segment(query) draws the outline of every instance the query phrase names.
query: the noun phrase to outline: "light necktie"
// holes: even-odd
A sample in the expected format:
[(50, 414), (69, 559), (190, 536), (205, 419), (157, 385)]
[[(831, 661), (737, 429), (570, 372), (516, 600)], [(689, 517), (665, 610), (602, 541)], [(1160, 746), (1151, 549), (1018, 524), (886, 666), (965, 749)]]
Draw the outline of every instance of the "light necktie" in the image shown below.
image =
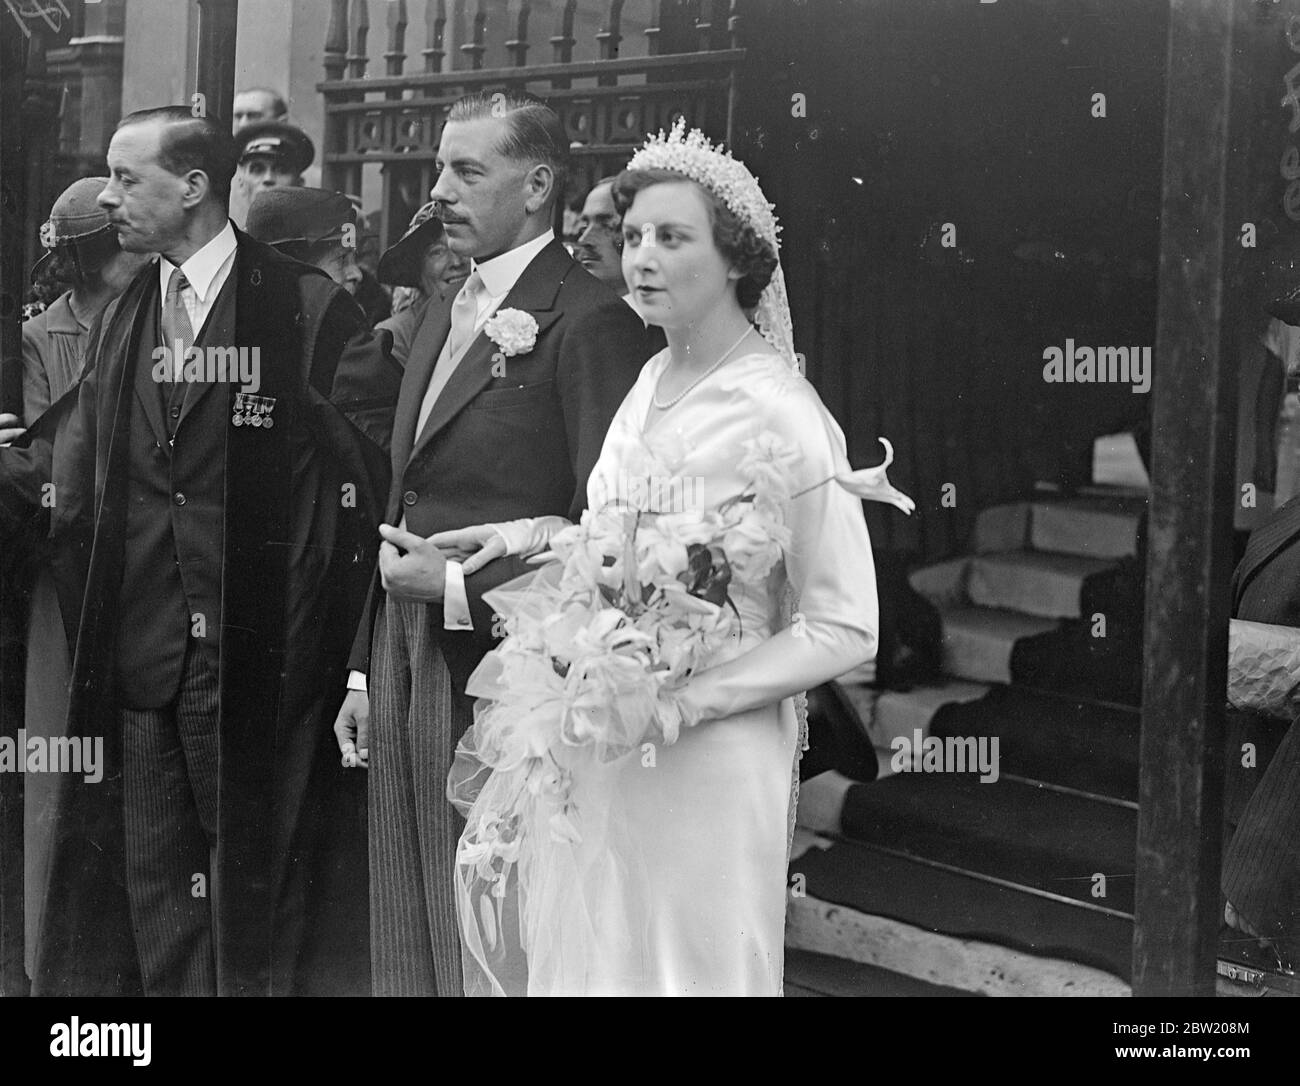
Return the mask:
[(479, 301), (479, 293), (483, 286), (481, 277), (476, 270), (470, 276), (453, 302), (450, 327), (445, 350), (440, 353), (421, 404), (416, 431), (417, 438), (421, 434), (439, 396), (455, 371), (466, 349), (472, 343)]
[(479, 301), (479, 294), (484, 282), (476, 269), (465, 282), (453, 303), (449, 338), (450, 344), (450, 354), (454, 357), (463, 351), (469, 343), (474, 331)]

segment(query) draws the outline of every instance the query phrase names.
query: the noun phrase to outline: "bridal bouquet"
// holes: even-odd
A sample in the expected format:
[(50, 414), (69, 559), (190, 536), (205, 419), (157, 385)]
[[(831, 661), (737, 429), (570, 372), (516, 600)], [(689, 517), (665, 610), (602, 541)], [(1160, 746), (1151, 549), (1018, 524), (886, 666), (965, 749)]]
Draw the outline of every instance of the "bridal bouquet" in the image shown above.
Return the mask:
[(739, 467), (744, 489), (719, 504), (704, 507), (699, 501), (702, 480), (675, 475), (650, 454), (644, 475), (619, 477), (616, 497), (552, 537), (540, 571), (486, 596), (504, 620), (505, 638), (476, 670), (467, 690), (477, 697), (473, 759), (496, 774), (491, 803), (475, 803), (456, 858), (502, 897), (524, 834), (544, 830), (555, 842), (581, 843), (571, 768), (580, 757), (610, 762), (648, 744), (673, 744), (688, 719), (674, 696), (688, 678), (743, 633), (741, 616), (731, 596), (734, 588), (766, 578), (791, 538), (783, 516), (797, 453), (769, 431), (747, 440)]

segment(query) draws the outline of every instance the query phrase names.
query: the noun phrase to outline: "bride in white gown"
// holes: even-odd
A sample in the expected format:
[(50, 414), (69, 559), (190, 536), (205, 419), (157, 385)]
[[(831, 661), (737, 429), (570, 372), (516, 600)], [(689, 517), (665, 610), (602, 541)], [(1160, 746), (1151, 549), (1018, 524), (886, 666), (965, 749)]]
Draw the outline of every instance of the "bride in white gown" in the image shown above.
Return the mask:
[[(829, 480), (849, 471), (843, 434), (797, 366), (777, 253), (777, 228), (769, 206), (744, 166), (679, 128), (646, 144), (615, 183), (615, 199), (624, 214), (624, 272), (642, 315), (665, 330), (669, 347), (650, 360), (614, 418), (588, 486), (589, 508), (598, 509), (655, 469), (696, 482), (692, 500), (712, 508), (742, 491), (745, 443), (769, 433), (794, 450), (785, 519), (791, 542), (765, 580), (730, 585), (739, 620), (727, 646), (675, 693), (684, 726), (676, 742), (575, 768), (573, 797), (581, 818), (581, 841), (542, 840), (509, 883), (503, 923), (485, 933), (479, 909), (462, 893), (466, 993), (726, 995), (778, 995), (782, 989), (787, 860), (803, 732), (803, 692), (873, 658), (877, 637), (877, 596), (870, 543), (860, 500)], [(544, 551), (558, 517), (444, 533), (434, 541), (469, 557), (467, 572), (500, 554)], [(465, 802), (462, 773), (453, 772), (453, 791)]]

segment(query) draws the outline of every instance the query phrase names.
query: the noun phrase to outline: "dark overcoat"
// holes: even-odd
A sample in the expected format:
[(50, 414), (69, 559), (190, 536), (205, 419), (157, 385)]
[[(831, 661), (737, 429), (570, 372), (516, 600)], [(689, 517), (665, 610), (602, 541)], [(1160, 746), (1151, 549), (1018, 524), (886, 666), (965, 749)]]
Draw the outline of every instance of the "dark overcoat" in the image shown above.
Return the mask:
[[(223, 995), (367, 990), (364, 779), (341, 770), (331, 728), (344, 688), (345, 664), (373, 566), (388, 480), (389, 443), (400, 374), (389, 353), (387, 335), (374, 339), (356, 303), (321, 273), (237, 232), (235, 345), (260, 348), (260, 396), (273, 402), (274, 426), (234, 426), (239, 383), (212, 383), (202, 395), (223, 397), (224, 500), (215, 515), (223, 527), (219, 648), (220, 723), (218, 847), (212, 885), (218, 988)], [(158, 269), (152, 264), (141, 273), (94, 327), (85, 373), (56, 441), (32, 441), (26, 449), (0, 450), (0, 531), (11, 530), (30, 510), (43, 476), (53, 482), (49, 545), (74, 658), (68, 734), (104, 739), (105, 772), (99, 784), (61, 775), (52, 871), (33, 984), (33, 994), (107, 994), (138, 991), (139, 979), (125, 889), (120, 728), (113, 679), (123, 572), (131, 414), (147, 409), (135, 387), (140, 342), (159, 309)], [(188, 462), (182, 422), (171, 456), (177, 491), (200, 465)]]

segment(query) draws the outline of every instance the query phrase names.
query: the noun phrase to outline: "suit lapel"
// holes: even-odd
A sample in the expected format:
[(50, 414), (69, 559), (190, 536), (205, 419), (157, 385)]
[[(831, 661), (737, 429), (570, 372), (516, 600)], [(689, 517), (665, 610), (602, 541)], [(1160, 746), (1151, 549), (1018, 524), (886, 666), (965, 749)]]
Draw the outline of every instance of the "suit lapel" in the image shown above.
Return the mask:
[(401, 386), (395, 415), (392, 451), (394, 478), (398, 478), (412, 457), (416, 426), (421, 405), (437, 361), (450, 330), (450, 302), (429, 305), (414, 338), (408, 357), (407, 368)]
[[(143, 410), (160, 448), (167, 450), (170, 446), (170, 437), (167, 430), (158, 385), (151, 379), (147, 382), (137, 373), (132, 382), (136, 397)], [(137, 329), (140, 338), (151, 337), (158, 345), (163, 341), (159, 328), (161, 299), (156, 262), (151, 262), (147, 269), (151, 278), (137, 304), (143, 309)], [(138, 352), (140, 348), (139, 342), (128, 335), (128, 349)]]
[(1233, 577), (1233, 614), (1235, 615), (1246, 589), (1260, 569), (1293, 541), (1300, 532), (1300, 496), (1291, 499), (1250, 535), (1244, 555)]
[[(411, 461), (420, 454), (432, 438), (463, 410), (493, 378), (491, 360), (497, 348), (484, 330), (480, 330), (439, 396), (411, 453)], [(552, 240), (529, 264), (498, 307), (496, 313), (514, 307), (538, 317), (539, 327), (554, 322), (542, 320), (542, 314), (551, 311), (556, 296), (565, 278), (576, 264), (558, 240)], [(429, 382), (425, 378), (419, 385), (421, 401)]]

